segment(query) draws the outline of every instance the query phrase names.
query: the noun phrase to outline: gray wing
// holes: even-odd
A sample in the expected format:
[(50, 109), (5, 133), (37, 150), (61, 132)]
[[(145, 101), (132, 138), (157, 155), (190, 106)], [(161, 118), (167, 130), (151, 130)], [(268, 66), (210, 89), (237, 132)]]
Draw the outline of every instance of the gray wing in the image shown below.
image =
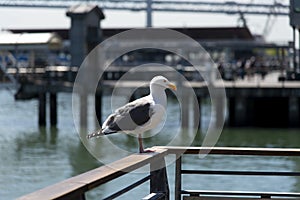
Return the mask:
[(130, 131), (131, 131), (144, 124), (148, 122), (153, 114), (153, 111), (151, 107), (151, 103), (147, 101), (136, 101), (128, 104), (120, 108), (113, 114), (108, 118), (106, 123), (103, 128), (103, 130), (104, 134), (108, 134), (113, 132)]

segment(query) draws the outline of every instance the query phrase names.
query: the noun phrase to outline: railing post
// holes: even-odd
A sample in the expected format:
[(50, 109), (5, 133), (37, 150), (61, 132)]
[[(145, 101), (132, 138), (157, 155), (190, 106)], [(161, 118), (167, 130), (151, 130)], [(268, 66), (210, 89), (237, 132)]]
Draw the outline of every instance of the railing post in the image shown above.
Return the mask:
[(165, 200), (169, 200), (169, 188), (167, 174), (164, 157), (158, 159), (154, 162), (150, 163), (150, 171), (151, 169), (150, 176), (151, 174), (150, 181), (150, 193), (164, 193), (165, 195)]
[(177, 157), (175, 169), (175, 200), (180, 200), (181, 198), (181, 177), (182, 163), (181, 156), (182, 155), (178, 154), (175, 156)]
[(78, 190), (73, 192), (69, 194), (67, 194), (67, 195), (60, 198), (58, 198), (56, 199), (63, 200), (67, 200), (65, 199), (70, 200), (86, 200), (85, 193), (82, 191)]

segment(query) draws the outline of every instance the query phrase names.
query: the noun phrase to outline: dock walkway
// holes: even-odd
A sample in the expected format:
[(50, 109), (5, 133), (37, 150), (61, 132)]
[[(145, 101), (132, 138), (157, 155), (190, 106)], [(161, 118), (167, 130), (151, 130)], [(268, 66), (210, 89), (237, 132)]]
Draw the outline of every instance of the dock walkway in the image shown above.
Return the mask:
[[(80, 97), (80, 126), (84, 130), (87, 126), (87, 99), (89, 95), (94, 95), (97, 119), (101, 124), (102, 120), (102, 96), (105, 94), (111, 94), (113, 90), (118, 91), (118, 95), (123, 95), (127, 98), (133, 100), (145, 95), (149, 92), (147, 80), (157, 74), (167, 75), (168, 78), (176, 83), (178, 87), (177, 98), (182, 100), (182, 127), (187, 129), (192, 119), (193, 128), (197, 129), (201, 127), (201, 117), (197, 113), (192, 115), (194, 119), (189, 118), (189, 105), (191, 101), (194, 108), (201, 110), (201, 103), (204, 99), (212, 96), (208, 88), (213, 89), (215, 99), (216, 113), (214, 114), (217, 125), (222, 126), (224, 119), (226, 108), (228, 115), (226, 125), (233, 127), (247, 126), (260, 127), (266, 127), (295, 128), (300, 126), (299, 122), (300, 118), (300, 81), (279, 80), (280, 71), (272, 71), (263, 78), (257, 74), (249, 78), (240, 79), (229, 81), (211, 78), (211, 80), (205, 81), (199, 76), (199, 72), (194, 69), (188, 69), (185, 71), (180, 71), (187, 79), (178, 78), (178, 71), (167, 69), (160, 69), (154, 66), (149, 66), (143, 71), (130, 71), (131, 79), (125, 81), (120, 79), (130, 68), (115, 67), (110, 71), (105, 71), (102, 78), (93, 94), (88, 94), (87, 89), (85, 87), (82, 94), (78, 94)], [(50, 66), (45, 68), (25, 69), (19, 69), (19, 76), (20, 86), (14, 98), (21, 100), (30, 99), (38, 99), (39, 103), (39, 108), (38, 113), (40, 126), (46, 126), (47, 121), (49, 121), (51, 126), (57, 126), (57, 94), (61, 92), (73, 92), (73, 88), (78, 68), (62, 66)], [(47, 103), (49, 101), (50, 120), (48, 120), (46, 111)], [(213, 71), (204, 71), (205, 76), (213, 77)], [(18, 73), (12, 70), (10, 74)], [(193, 77), (199, 77), (194, 80)]]

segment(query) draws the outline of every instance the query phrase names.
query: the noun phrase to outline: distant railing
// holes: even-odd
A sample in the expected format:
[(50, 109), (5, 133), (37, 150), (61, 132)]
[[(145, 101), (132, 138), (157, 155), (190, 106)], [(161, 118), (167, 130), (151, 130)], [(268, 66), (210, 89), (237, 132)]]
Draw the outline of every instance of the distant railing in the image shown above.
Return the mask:
[(182, 180), (181, 178), (183, 174), (187, 174), (218, 175), (229, 175), (234, 176), (238, 175), (253, 176), (300, 176), (300, 172), (285, 172), (251, 171), (237, 171), (229, 170), (231, 171), (221, 170), (218, 171), (214, 170), (182, 170), (182, 159), (180, 155), (184, 152), (184, 154), (193, 154), (228, 155), (256, 156), (300, 156), (300, 149), (266, 148), (231, 148), (221, 147), (207, 148), (191, 147), (187, 148), (171, 147), (160, 147), (168, 149), (168, 154), (175, 154), (179, 157), (176, 161), (175, 182), (175, 200), (181, 199), (182, 195), (190, 195), (188, 196), (184, 196), (183, 200), (199, 200), (214, 199), (231, 200), (233, 196), (237, 199), (271, 199), (274, 197), (277, 199), (281, 197), (285, 199), (294, 198), (300, 199), (300, 193), (278, 192), (260, 192), (238, 191), (219, 191), (197, 190), (182, 190)]
[(142, 167), (146, 165), (150, 164), (150, 168), (149, 175), (117, 192), (105, 198), (106, 200), (116, 198), (147, 181), (150, 180), (150, 194), (143, 199), (170, 199), (168, 180), (164, 157), (169, 154), (176, 154), (175, 187), (175, 199), (178, 200), (182, 198), (186, 200), (211, 199), (232, 199), (232, 196), (239, 196), (235, 199), (270, 199), (274, 198), (295, 199), (300, 199), (300, 193), (280, 192), (258, 192), (236, 191), (218, 191), (196, 190), (182, 190), (182, 174), (193, 174), (222, 175), (271, 176), (300, 176), (300, 172), (274, 172), (252, 171), (243, 171), (187, 170), (182, 170), (182, 160), (181, 158), (183, 154), (199, 154), (222, 155), (265, 156), (300, 156), (300, 149), (259, 148), (232, 148), (216, 147), (212, 148), (194, 147), (166, 147), (164, 146), (151, 148), (157, 153), (141, 154), (134, 154), (117, 161), (107, 166), (103, 166), (74, 177), (19, 198), (19, 200), (58, 199), (75, 199), (80, 200), (85, 199), (85, 192)]

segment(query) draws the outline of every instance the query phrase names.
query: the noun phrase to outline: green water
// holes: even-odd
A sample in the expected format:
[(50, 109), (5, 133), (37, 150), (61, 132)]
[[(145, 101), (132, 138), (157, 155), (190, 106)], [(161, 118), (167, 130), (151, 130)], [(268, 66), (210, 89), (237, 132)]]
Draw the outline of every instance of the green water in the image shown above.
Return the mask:
[[(37, 126), (37, 100), (18, 102), (14, 101), (12, 92), (0, 89), (0, 199), (14, 199), (18, 197), (84, 172), (102, 165), (102, 164), (90, 155), (82, 144), (75, 129), (72, 115), (71, 94), (58, 94), (58, 129), (48, 127), (41, 129)], [(281, 177), (211, 176), (183, 175), (183, 189), (190, 189), (242, 190), (284, 192), (300, 192), (300, 179), (293, 177)], [(183, 169), (208, 169), (280, 171), (300, 171), (300, 160), (296, 158), (279, 157), (229, 156), (209, 156), (201, 160), (197, 155), (184, 157)], [(300, 144), (300, 129), (263, 129), (245, 128), (243, 129), (224, 129), (216, 146), (261, 147), (284, 147), (298, 148)], [(145, 140), (145, 147), (168, 144), (169, 139), (178, 129), (180, 123), (179, 119), (178, 106), (175, 101), (170, 101), (168, 108), (168, 119), (162, 131), (154, 137)], [(140, 173), (131, 173), (87, 193), (88, 199), (100, 199), (122, 188), (133, 180), (137, 180), (147, 175)], [(136, 138), (118, 134), (110, 137), (111, 141), (121, 148), (133, 153), (137, 151), (137, 145)], [(150, 186), (146, 183), (118, 199), (140, 199), (148, 194)], [(170, 179), (170, 188), (173, 193), (174, 167), (172, 163), (168, 168), (168, 175)], [(104, 97), (104, 116), (108, 115), (110, 111), (110, 98)], [(110, 149), (102, 149), (101, 153), (112, 160), (118, 159), (118, 155), (111, 154)], [(202, 135), (198, 134), (193, 145), (201, 147)], [(209, 116), (205, 116), (209, 109), (204, 107), (204, 116), (202, 120), (204, 124), (208, 124)], [(189, 137), (189, 133), (182, 133), (182, 140)]]

